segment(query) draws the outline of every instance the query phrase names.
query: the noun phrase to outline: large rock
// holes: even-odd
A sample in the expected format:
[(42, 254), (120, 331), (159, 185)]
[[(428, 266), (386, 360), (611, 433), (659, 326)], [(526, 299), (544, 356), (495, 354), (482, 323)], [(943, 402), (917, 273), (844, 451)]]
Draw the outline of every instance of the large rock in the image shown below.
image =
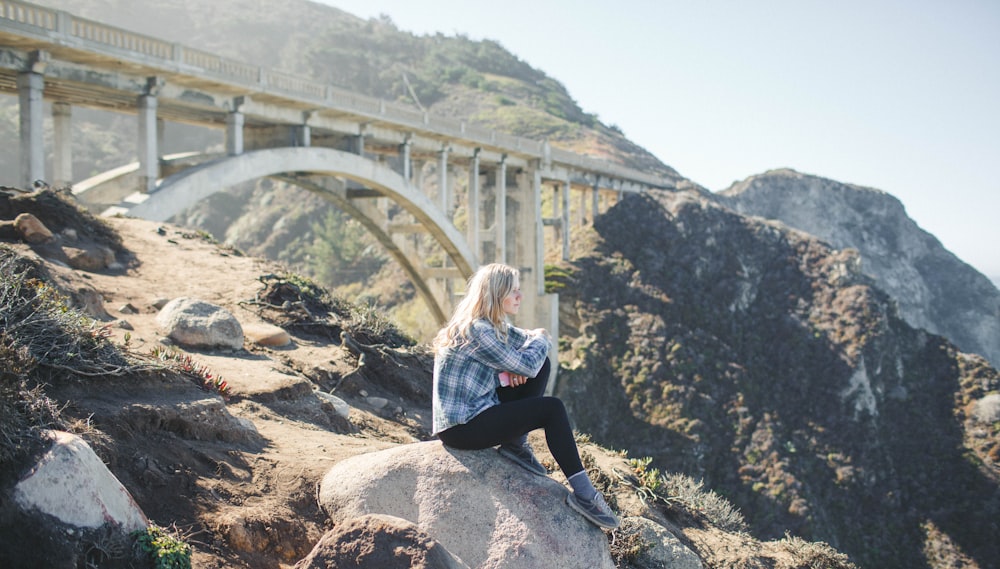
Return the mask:
[(679, 540), (676, 536), (664, 527), (649, 519), (638, 517), (629, 517), (622, 521), (623, 530), (637, 532), (646, 546), (632, 563), (632, 567), (653, 568), (688, 569), (703, 569), (703, 564), (696, 554)]
[(789, 226), (812, 234), (840, 249), (853, 248), (860, 252), (862, 260), (861, 270), (875, 279), (878, 285), (897, 301), (900, 313), (911, 325), (946, 337), (965, 351), (979, 354), (991, 361), (994, 366), (1000, 366), (1000, 290), (986, 277), (948, 251), (935, 237), (920, 228), (906, 213), (898, 199), (880, 190), (842, 183), (785, 169), (772, 171), (738, 182), (717, 196), (719, 201), (741, 213), (780, 221)]
[(115, 253), (111, 248), (103, 245), (90, 244), (79, 247), (63, 247), (63, 250), (71, 267), (75, 269), (94, 272), (102, 270), (107, 268), (116, 261)]
[(29, 213), (21, 213), (14, 219), (14, 225), (17, 230), (25, 241), (32, 244), (36, 244), (48, 242), (53, 239), (53, 233), (36, 217)]
[(201, 300), (184, 297), (180, 297), (170, 301), (160, 310), (156, 317), (157, 323), (167, 336), (182, 346), (194, 348), (222, 348), (241, 349), (244, 342), (244, 333), (238, 320), (229, 312), (220, 306)]
[(363, 516), (342, 524), (324, 535), (308, 556), (295, 565), (295, 569), (326, 569), (332, 567), (350, 567), (358, 569), (467, 569), (469, 567), (411, 522), (395, 517), (375, 514)]
[(66, 432), (53, 432), (53, 445), (40, 459), (30, 473), (17, 484), (13, 491), (14, 502), (27, 511), (37, 511), (51, 516), (66, 525), (81, 528), (97, 528), (108, 525), (120, 527), (125, 533), (146, 528), (148, 521), (129, 493), (108, 469), (85, 441), (77, 436)]
[(471, 567), (523, 569), (538, 568), (589, 569), (614, 568), (606, 538), (602, 531), (589, 523), (564, 502), (569, 489), (550, 478), (533, 475), (499, 456), (494, 450), (462, 451), (446, 448), (438, 441), (428, 441), (356, 456), (336, 464), (322, 480), (319, 491), (320, 504), (334, 522), (339, 524), (370, 514), (383, 514), (409, 520)]

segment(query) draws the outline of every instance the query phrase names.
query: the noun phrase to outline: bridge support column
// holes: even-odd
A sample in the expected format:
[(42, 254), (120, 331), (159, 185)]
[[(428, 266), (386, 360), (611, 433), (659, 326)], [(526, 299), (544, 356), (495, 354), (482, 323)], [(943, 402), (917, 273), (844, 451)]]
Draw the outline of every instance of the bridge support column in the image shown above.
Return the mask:
[(64, 102), (57, 102), (52, 104), (53, 128), (53, 186), (58, 187), (68, 187), (72, 185), (73, 178), (72, 173), (72, 160), (71, 105)]
[(571, 183), (568, 176), (563, 188), (562, 197), (562, 225), (563, 231), (562, 235), (563, 243), (563, 252), (564, 260), (568, 260), (571, 234), (570, 215), (570, 197)]
[(476, 148), (470, 161), (467, 197), (467, 237), (471, 249), (478, 259), (482, 256), (480, 234), (481, 223), (480, 210), (481, 206), (480, 161), (481, 148)]
[(227, 155), (232, 156), (241, 155), (244, 151), (244, 134), (245, 116), (243, 112), (236, 110), (228, 113), (226, 117), (225, 144)]
[(507, 251), (506, 202), (507, 197), (506, 184), (506, 160), (507, 156), (503, 155), (498, 165), (496, 174), (495, 205), (495, 217), (494, 226), (495, 231), (494, 244), (494, 262), (507, 263)]
[(522, 271), (529, 267), (532, 274), (530, 281), (530, 285), (536, 306), (532, 311), (537, 314), (537, 300), (545, 294), (544, 269), (545, 248), (544, 243), (544, 228), (542, 219), (541, 194), (542, 185), (540, 172), (537, 167), (533, 167), (520, 176), (519, 185), (518, 232), (517, 249)]
[(412, 140), (408, 134), (403, 143), (399, 147), (399, 151), (402, 163), (402, 176), (406, 183), (412, 183)]
[(351, 152), (363, 157), (365, 156), (365, 147), (364, 134), (360, 133), (352, 137), (352, 147)]
[(451, 193), (449, 187), (448, 164), (449, 146), (443, 145), (439, 153), (439, 159), (438, 174), (439, 180), (438, 189), (439, 205), (446, 216), (450, 217), (450, 205)]
[(154, 190), (159, 174), (157, 122), (156, 114), (157, 110), (157, 97), (153, 95), (141, 95), (138, 99), (138, 158), (139, 166), (138, 177), (139, 191), (143, 193), (149, 193)]
[[(522, 304), (517, 320), (519, 326), (527, 328), (546, 328), (554, 339), (558, 339), (558, 296), (545, 293), (544, 259), (545, 253), (541, 198), (542, 186), (539, 165), (536, 160), (527, 170), (522, 170), (516, 177), (516, 190), (511, 196), (515, 239), (511, 264), (519, 269), (521, 277)], [(558, 368), (558, 344), (549, 353), (553, 369), (549, 384), (554, 387), (554, 375)]]
[(300, 147), (307, 147), (311, 146), (311, 127), (308, 125), (298, 125), (293, 128), (293, 146)]
[(45, 176), (44, 163), (45, 151), (43, 133), (43, 99), (44, 79), (41, 74), (33, 72), (25, 72), (18, 75), (17, 80), (19, 95), (19, 121), (21, 154), (20, 165), (21, 186), (25, 189), (30, 189), (35, 180), (44, 180)]

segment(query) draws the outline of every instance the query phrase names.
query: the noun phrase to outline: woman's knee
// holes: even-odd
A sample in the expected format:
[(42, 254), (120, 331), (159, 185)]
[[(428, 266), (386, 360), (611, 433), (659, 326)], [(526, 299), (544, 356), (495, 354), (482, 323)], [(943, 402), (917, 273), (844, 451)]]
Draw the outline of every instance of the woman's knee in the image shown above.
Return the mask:
[(544, 396), (539, 398), (544, 406), (548, 415), (553, 416), (563, 416), (568, 417), (565, 405), (560, 398), (553, 396)]
[(549, 357), (546, 357), (541, 368), (539, 372), (535, 377), (546, 380), (547, 381), (550, 374), (551, 368), (551, 362)]

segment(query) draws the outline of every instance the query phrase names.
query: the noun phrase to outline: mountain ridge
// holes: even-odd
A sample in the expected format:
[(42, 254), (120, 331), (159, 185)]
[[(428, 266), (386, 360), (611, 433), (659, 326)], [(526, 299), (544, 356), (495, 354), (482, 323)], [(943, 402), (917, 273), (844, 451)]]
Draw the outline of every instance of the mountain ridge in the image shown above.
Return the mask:
[(948, 337), (965, 351), (981, 354), (995, 364), (1000, 361), (1000, 290), (985, 276), (944, 248), (937, 238), (923, 230), (906, 214), (904, 206), (898, 199), (883, 191), (839, 182), (786, 169), (778, 169), (750, 177), (717, 194), (720, 202), (741, 213), (775, 220), (817, 236), (837, 248), (853, 248), (860, 252), (862, 271), (874, 277), (876, 282), (898, 302), (902, 316), (912, 325)]

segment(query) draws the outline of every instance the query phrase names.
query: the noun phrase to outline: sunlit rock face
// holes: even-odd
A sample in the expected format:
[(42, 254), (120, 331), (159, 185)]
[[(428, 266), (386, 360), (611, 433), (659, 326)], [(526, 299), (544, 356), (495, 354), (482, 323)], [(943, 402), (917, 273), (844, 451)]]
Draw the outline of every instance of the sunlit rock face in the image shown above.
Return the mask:
[(719, 195), (720, 201), (740, 213), (772, 219), (816, 236), (837, 248), (854, 248), (860, 252), (862, 271), (875, 279), (877, 285), (897, 301), (902, 317), (911, 325), (946, 337), (964, 351), (983, 355), (995, 365), (1000, 364), (1000, 290), (986, 277), (952, 254), (932, 235), (923, 230), (907, 215), (903, 206), (895, 197), (878, 190), (839, 182), (784, 169), (771, 171), (736, 183)]

